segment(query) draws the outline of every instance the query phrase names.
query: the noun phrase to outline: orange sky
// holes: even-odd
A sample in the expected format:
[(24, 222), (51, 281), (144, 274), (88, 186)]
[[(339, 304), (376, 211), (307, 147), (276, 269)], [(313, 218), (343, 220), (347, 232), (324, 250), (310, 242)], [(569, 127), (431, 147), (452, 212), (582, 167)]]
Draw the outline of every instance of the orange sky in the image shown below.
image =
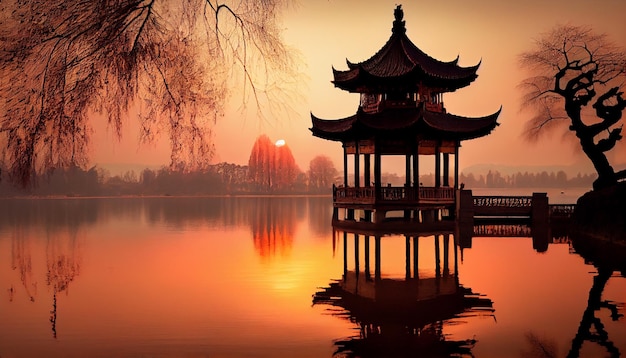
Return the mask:
[[(559, 23), (590, 25), (598, 32), (606, 32), (614, 42), (626, 48), (626, 2), (619, 0), (584, 1), (580, 0), (559, 0), (555, 1), (527, 0), (518, 2), (448, 0), (444, 1), (408, 1), (403, 4), (408, 37), (427, 54), (446, 62), (460, 56), (459, 65), (470, 66), (482, 61), (477, 80), (468, 87), (443, 97), (448, 112), (468, 116), (480, 116), (493, 113), (502, 105), (503, 109), (499, 119), (500, 124), (490, 136), (463, 143), (459, 159), (461, 169), (475, 164), (488, 163), (514, 165), (570, 165), (587, 162), (581, 154), (577, 154), (575, 142), (563, 140), (560, 133), (545, 137), (538, 143), (528, 143), (521, 138), (523, 123), (530, 113), (520, 112), (518, 83), (526, 76), (518, 67), (517, 58), (519, 53), (532, 47), (532, 40)], [(313, 137), (310, 132), (310, 111), (323, 118), (339, 118), (353, 114), (358, 107), (358, 96), (332, 87), (332, 67), (346, 69), (345, 58), (354, 62), (363, 61), (375, 53), (390, 37), (394, 9), (398, 1), (327, 0), (323, 1), (301, 1), (284, 15), (284, 37), (288, 44), (300, 51), (304, 61), (302, 69), (308, 78), (301, 102), (292, 104), (297, 115), (290, 119), (273, 118), (261, 123), (251, 111), (245, 115), (239, 112), (240, 100), (234, 95), (225, 115), (215, 127), (216, 160), (246, 165), (256, 136), (266, 133), (272, 140), (285, 139), (302, 170), (307, 170), (309, 161), (317, 154), (329, 155), (339, 169), (342, 165), (341, 144)], [(124, 141), (118, 144), (103, 130), (94, 134), (95, 144), (92, 156), (94, 163), (135, 163), (143, 165), (163, 165), (169, 163), (169, 151), (166, 139), (152, 146), (138, 147), (136, 135), (129, 126)], [(625, 144), (613, 156), (620, 162), (626, 162)]]

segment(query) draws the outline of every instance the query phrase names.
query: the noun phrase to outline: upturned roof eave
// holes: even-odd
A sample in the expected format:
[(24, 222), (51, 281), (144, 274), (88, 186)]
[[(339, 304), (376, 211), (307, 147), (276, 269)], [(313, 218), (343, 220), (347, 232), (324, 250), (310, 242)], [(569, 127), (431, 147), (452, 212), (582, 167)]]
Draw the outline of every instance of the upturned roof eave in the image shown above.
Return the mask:
[(366, 88), (373, 89), (389, 86), (393, 83), (393, 87), (417, 87), (421, 83), (444, 89), (448, 92), (453, 92), (457, 90), (469, 86), (479, 76), (476, 74), (464, 77), (449, 77), (432, 75), (425, 72), (421, 68), (417, 67), (408, 72), (403, 73), (397, 76), (381, 77), (369, 72), (361, 67), (358, 67), (353, 69), (344, 71), (333, 69), (334, 78), (331, 82), (334, 86), (343, 90), (354, 93), (362, 93)]
[[(489, 115), (481, 117), (465, 117), (447, 113), (439, 113), (427, 111), (419, 108), (414, 109), (390, 110), (376, 114), (370, 114), (360, 111), (351, 116), (334, 120), (322, 119), (311, 114), (312, 122), (311, 131), (313, 135), (327, 140), (342, 141), (350, 140), (356, 137), (397, 136), (428, 134), (429, 137), (445, 139), (468, 140), (485, 136), (498, 126), (497, 122), (501, 109)], [(395, 118), (395, 123), (390, 123), (390, 118)]]

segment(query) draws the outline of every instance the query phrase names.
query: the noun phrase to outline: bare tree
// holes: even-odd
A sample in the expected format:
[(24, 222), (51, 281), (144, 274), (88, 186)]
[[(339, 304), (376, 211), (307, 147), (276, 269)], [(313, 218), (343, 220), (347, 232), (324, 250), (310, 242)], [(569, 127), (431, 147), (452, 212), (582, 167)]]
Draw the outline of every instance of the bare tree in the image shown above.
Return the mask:
[(211, 127), (222, 112), (233, 85), (243, 91), (243, 104), (253, 103), (259, 108), (270, 102), (277, 106), (263, 110), (284, 109), (282, 102), (273, 102), (297, 72), (293, 54), (282, 42), (277, 17), (290, 0), (243, 0), (239, 1), (199, 0), (170, 1), (166, 0), (10, 0), (0, 5), (0, 97), (4, 103), (0, 104), (0, 142), (3, 146), (3, 158), (13, 179), (24, 185), (28, 184), (33, 173), (73, 165), (87, 165), (91, 131), (90, 118), (95, 112), (104, 114), (117, 135), (121, 136), (124, 123), (138, 111), (141, 128), (141, 140), (150, 142), (160, 135), (168, 135), (171, 145), (171, 168), (185, 171), (204, 166), (212, 153)]
[(316, 190), (329, 190), (334, 181), (337, 171), (330, 157), (323, 155), (318, 155), (311, 160), (309, 164), (308, 176), (309, 178), (309, 187)]
[(534, 115), (527, 123), (527, 138), (535, 138), (546, 129), (557, 127), (558, 123), (569, 124), (568, 128), (576, 135), (584, 152), (592, 162), (598, 174), (598, 179), (593, 183), (594, 190), (614, 185), (620, 180), (626, 178), (626, 170), (615, 172), (606, 155), (622, 137), (622, 126), (617, 126), (621, 120), (626, 104), (622, 91), (626, 77), (626, 52), (609, 42), (606, 36), (595, 34), (590, 28), (567, 25), (561, 25), (546, 33), (535, 42), (535, 48), (531, 51), (521, 54), (520, 61), (523, 66), (530, 69), (533, 75), (522, 82), (521, 87), (524, 92), (524, 105), (534, 111)]

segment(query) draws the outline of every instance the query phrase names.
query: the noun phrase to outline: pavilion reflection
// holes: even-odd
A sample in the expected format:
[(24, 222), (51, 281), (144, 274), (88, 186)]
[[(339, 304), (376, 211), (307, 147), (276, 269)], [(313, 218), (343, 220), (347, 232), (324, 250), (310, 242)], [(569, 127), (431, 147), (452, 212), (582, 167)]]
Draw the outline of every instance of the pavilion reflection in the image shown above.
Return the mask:
[(592, 286), (589, 292), (588, 300), (578, 329), (567, 357), (579, 357), (582, 348), (585, 343), (594, 343), (604, 348), (609, 357), (621, 357), (621, 352), (612, 341), (606, 328), (602, 321), (603, 314), (599, 313), (602, 309), (608, 310), (612, 321), (624, 320), (623, 308), (625, 303), (603, 299), (603, 292), (608, 282), (616, 273), (626, 278), (626, 247), (599, 240), (595, 240), (580, 236), (575, 233), (570, 233), (572, 247), (587, 263), (592, 265), (597, 269), (597, 273), (593, 280)]
[[(371, 235), (337, 231), (334, 239), (339, 242), (337, 246), (343, 246), (343, 274), (341, 278), (333, 281), (313, 296), (313, 304), (333, 306), (327, 309), (332, 315), (347, 319), (358, 325), (358, 336), (337, 340), (335, 355), (352, 357), (385, 356), (413, 356), (417, 354), (431, 357), (469, 356), (476, 341), (474, 336), (452, 341), (444, 332), (445, 326), (462, 323), (461, 318), (482, 315), (493, 316), (494, 308), (491, 300), (459, 284), (458, 272), (459, 248), (452, 231), (424, 232), (420, 234), (403, 235), (405, 240), (405, 275), (386, 274), (381, 268), (381, 252), (386, 243), (385, 235)], [(424, 260), (435, 267), (424, 269), (419, 262), (425, 255), (433, 255), (433, 260)], [(354, 239), (354, 259), (349, 260), (348, 243)], [(435, 244), (429, 249), (419, 243), (422, 239), (428, 245), (431, 241)], [(374, 261), (370, 263), (372, 242)], [(360, 255), (362, 244), (364, 253)], [(349, 268), (348, 260), (353, 264)]]

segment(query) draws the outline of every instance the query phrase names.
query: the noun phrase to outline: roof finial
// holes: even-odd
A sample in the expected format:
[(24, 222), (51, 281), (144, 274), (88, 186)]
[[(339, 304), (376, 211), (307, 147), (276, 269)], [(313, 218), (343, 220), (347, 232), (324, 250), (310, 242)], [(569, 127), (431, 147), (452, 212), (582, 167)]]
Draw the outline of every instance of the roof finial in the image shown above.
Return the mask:
[(397, 6), (394, 11), (394, 15), (395, 19), (393, 23), (392, 33), (406, 33), (405, 22), (403, 19), (404, 14), (402, 9), (402, 5), (397, 5)]

